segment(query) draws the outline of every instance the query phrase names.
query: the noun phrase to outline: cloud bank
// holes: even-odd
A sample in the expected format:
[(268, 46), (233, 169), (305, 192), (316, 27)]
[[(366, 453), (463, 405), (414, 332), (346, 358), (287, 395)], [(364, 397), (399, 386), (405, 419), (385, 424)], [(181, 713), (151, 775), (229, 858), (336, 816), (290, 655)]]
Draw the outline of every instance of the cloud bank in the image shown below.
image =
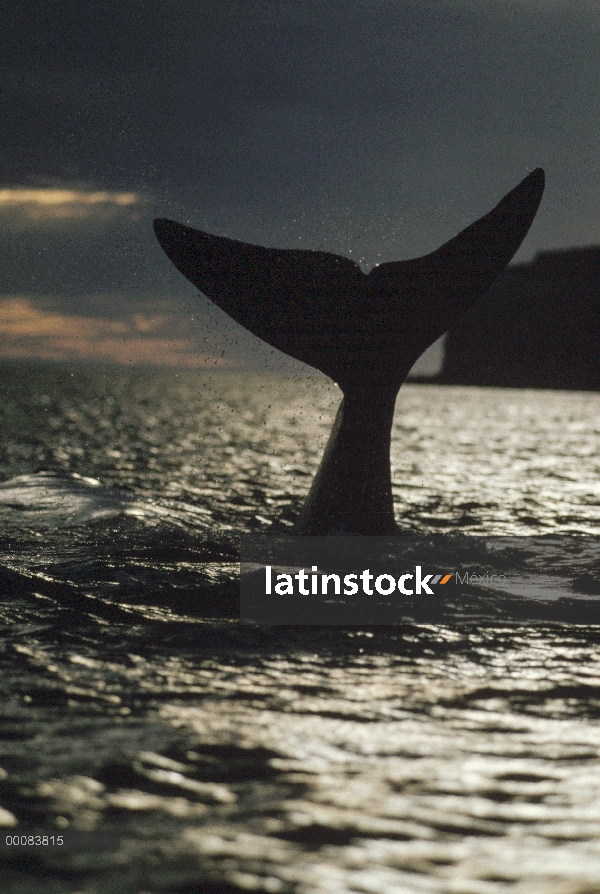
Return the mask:
[(0, 298), (0, 356), (10, 359), (32, 359), (70, 361), (100, 361), (122, 364), (151, 364), (190, 368), (229, 367), (232, 363), (224, 358), (200, 353), (193, 339), (171, 336), (170, 329), (178, 329), (177, 322), (165, 315), (152, 318), (138, 312), (123, 320), (68, 315), (42, 309), (26, 296)]
[(138, 221), (142, 218), (138, 210), (141, 203), (141, 197), (136, 192), (113, 192), (102, 190), (89, 190), (70, 188), (33, 188), (25, 186), (15, 186), (0, 189), (0, 226), (4, 225), (13, 228), (28, 226), (48, 227), (55, 223), (107, 223), (125, 215), (132, 221)]

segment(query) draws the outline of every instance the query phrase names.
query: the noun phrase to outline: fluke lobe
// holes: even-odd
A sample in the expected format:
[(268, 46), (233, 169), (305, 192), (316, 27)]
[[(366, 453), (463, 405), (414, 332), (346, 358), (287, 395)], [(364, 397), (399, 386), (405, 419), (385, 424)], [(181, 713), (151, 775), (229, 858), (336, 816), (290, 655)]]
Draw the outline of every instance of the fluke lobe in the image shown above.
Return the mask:
[(305, 535), (343, 534), (384, 535), (396, 533), (391, 487), (390, 438), (397, 391), (418, 357), (482, 296), (506, 267), (524, 239), (539, 207), (544, 187), (544, 171), (538, 168), (521, 181), (493, 210), (432, 253), (416, 259), (377, 265), (367, 275), (349, 258), (318, 251), (265, 248), (201, 232), (166, 219), (157, 219), (153, 225), (160, 245), (177, 268), (204, 294), (236, 321), (274, 347), (324, 372), (341, 387), (343, 394), (327, 447), (293, 533)]

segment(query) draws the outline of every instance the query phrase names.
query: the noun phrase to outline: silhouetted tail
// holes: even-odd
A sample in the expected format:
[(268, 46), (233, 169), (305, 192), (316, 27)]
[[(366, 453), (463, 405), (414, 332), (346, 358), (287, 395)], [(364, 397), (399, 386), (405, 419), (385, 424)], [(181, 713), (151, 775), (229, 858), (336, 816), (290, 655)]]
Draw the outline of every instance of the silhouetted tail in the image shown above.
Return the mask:
[(536, 168), (489, 213), (429, 255), (413, 260), (378, 265), (366, 276), (354, 261), (325, 252), (266, 248), (208, 234), (165, 219), (157, 219), (153, 225), (160, 244), (177, 268), (222, 310), (272, 346), (326, 373), (342, 386), (365, 377), (403, 380), (419, 355), (440, 336), (482, 295), (502, 272), (524, 239), (538, 208), (544, 188), (544, 171)]
[(397, 390), (416, 359), (464, 313), (504, 270), (524, 238), (539, 206), (544, 186), (544, 172), (536, 168), (489, 213), (434, 252), (416, 260), (378, 265), (366, 276), (352, 260), (321, 252), (269, 249), (203, 233), (165, 219), (156, 220), (154, 226), (159, 243), (180, 271), (232, 318), (276, 348), (323, 371), (341, 385), (344, 394), (323, 459), (297, 523), (294, 533), (316, 535), (335, 533), (383, 535), (395, 532), (389, 456), (391, 427)]

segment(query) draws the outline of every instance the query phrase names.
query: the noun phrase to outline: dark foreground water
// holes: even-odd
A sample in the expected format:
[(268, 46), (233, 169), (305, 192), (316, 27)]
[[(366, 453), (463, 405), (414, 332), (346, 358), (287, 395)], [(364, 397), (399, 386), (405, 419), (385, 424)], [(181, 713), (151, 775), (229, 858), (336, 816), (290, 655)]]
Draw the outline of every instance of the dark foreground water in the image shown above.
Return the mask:
[(296, 381), (220, 374), (5, 365), (0, 366), (0, 607), (1, 619), (0, 822), (3, 841), (19, 832), (80, 833), (76, 847), (0, 847), (2, 892), (133, 892), (293, 892), (299, 894), (450, 892), (461, 894), (597, 894), (600, 890), (600, 564), (596, 542), (600, 512), (600, 395), (408, 386), (400, 392), (394, 433), (393, 466), (397, 519), (411, 536), (445, 534), (461, 555), (482, 566), (481, 535), (509, 537), (512, 564), (544, 573), (547, 599), (531, 599), (524, 589), (465, 589), (462, 606), (440, 606), (437, 616), (387, 627), (239, 627), (238, 614), (239, 535), (244, 532), (287, 533), (319, 460), (340, 392), (318, 379)]

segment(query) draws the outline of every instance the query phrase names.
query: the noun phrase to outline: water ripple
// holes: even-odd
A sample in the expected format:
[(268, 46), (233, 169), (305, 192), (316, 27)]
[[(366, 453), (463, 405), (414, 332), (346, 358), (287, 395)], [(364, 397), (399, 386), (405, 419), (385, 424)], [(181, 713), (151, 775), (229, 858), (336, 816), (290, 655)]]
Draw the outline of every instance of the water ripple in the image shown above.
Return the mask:
[[(494, 535), (496, 552), (485, 555), (500, 568), (512, 564), (526, 578), (545, 568), (547, 597), (536, 604), (524, 594), (473, 587), (454, 611), (442, 606), (437, 617), (372, 628), (243, 628), (236, 622), (238, 537), (242, 531), (288, 531), (323, 447), (340, 392), (320, 383), (174, 372), (77, 370), (10, 366), (2, 370), (0, 462), (0, 661), (3, 696), (0, 711), (0, 823), (4, 830), (77, 830), (84, 840), (76, 850), (28, 853), (0, 846), (3, 892), (137, 894), (141, 891), (292, 894), (452, 892), (456, 894), (592, 894), (600, 889), (600, 671), (597, 548), (600, 490), (598, 395), (408, 386), (399, 399), (393, 441), (394, 494), (398, 516), (408, 533), (451, 535), (450, 551), (462, 559), (484, 556), (472, 535)], [(99, 833), (111, 833), (113, 845), (93, 844)]]

